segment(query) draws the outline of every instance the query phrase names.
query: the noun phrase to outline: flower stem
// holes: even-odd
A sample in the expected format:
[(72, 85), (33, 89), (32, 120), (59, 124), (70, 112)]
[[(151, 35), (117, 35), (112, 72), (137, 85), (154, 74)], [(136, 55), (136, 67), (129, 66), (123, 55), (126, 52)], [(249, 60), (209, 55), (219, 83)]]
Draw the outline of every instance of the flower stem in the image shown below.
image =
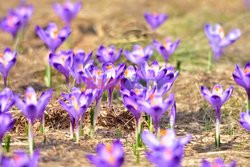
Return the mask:
[(208, 71), (211, 71), (212, 69), (213, 60), (213, 56), (211, 52), (212, 51), (209, 51), (208, 58)]
[(153, 132), (153, 127), (154, 129), (152, 119), (150, 115), (147, 115), (146, 118), (147, 118), (148, 126), (150, 132)]
[(41, 133), (44, 134), (45, 130), (45, 115), (43, 114), (41, 125), (40, 124), (41, 128), (39, 129), (41, 129)]
[(45, 84), (47, 87), (51, 87), (52, 85), (52, 81), (51, 68), (49, 64), (46, 66), (45, 73), (44, 79), (45, 83)]
[(141, 147), (141, 131), (142, 127), (141, 129), (141, 123), (140, 119), (136, 121), (136, 128), (135, 132), (136, 142), (136, 149), (140, 147)]
[(76, 143), (79, 143), (80, 133), (80, 128), (79, 123), (76, 127), (75, 133), (76, 137)]
[(33, 152), (34, 145), (33, 140), (33, 126), (31, 120), (29, 120), (28, 123), (28, 138), (29, 148), (29, 152), (32, 156)]
[(216, 135), (215, 144), (218, 149), (220, 146), (220, 122), (218, 118), (216, 120)]
[(74, 137), (73, 130), (73, 126), (71, 122), (70, 123), (70, 139), (73, 139)]

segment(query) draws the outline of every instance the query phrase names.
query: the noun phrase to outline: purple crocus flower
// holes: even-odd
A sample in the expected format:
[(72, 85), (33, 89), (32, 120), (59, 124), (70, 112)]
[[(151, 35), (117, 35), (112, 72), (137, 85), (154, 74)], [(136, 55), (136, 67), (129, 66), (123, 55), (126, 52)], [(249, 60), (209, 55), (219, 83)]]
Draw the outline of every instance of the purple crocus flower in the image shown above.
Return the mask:
[(65, 1), (63, 4), (55, 3), (54, 2), (53, 8), (57, 15), (64, 21), (67, 26), (70, 26), (71, 22), (76, 16), (80, 11), (82, 7), (82, 3), (79, 1), (80, 2), (76, 2), (74, 3), (69, 1)]
[[(226, 167), (226, 166), (222, 158), (218, 158), (216, 159), (212, 162), (212, 163), (204, 159), (202, 161), (201, 167)], [(232, 161), (230, 165), (227, 166), (229, 167), (236, 167), (236, 161)]]
[(160, 13), (148, 13), (148, 12), (144, 14), (144, 17), (146, 21), (154, 31), (156, 29), (160, 26), (167, 20), (168, 16), (166, 14)]
[(212, 92), (209, 91), (206, 87), (202, 86), (201, 87), (201, 93), (204, 98), (212, 105), (216, 112), (216, 146), (219, 147), (220, 143), (220, 113), (222, 105), (231, 97), (233, 91), (233, 87), (232, 86), (223, 92), (223, 89), (221, 85), (218, 84), (214, 86)]
[(164, 100), (162, 96), (155, 91), (153, 93), (150, 89), (150, 93), (147, 93), (147, 95), (146, 99), (142, 99), (138, 100), (138, 102), (141, 106), (144, 112), (145, 112), (149, 115), (150, 115), (154, 124), (155, 131), (156, 135), (158, 132), (159, 122), (164, 113), (173, 105), (174, 101), (174, 94), (171, 94), (168, 98)]
[(113, 63), (113, 64), (119, 59), (121, 55), (123, 50), (121, 49), (120, 48), (117, 52), (115, 46), (112, 45), (112, 46), (106, 48), (105, 46), (101, 45), (98, 49), (96, 55), (96, 56), (100, 63)]
[(214, 58), (218, 59), (219, 58), (220, 58), (223, 53), (224, 48), (225, 48), (235, 42), (241, 35), (241, 31), (238, 29), (234, 29), (229, 32), (227, 36), (225, 36), (224, 30), (220, 24), (215, 24), (214, 26), (210, 24), (205, 24), (204, 29), (206, 35), (208, 39), (214, 55)]
[(105, 63), (107, 64), (103, 64), (103, 70), (106, 75), (108, 80), (107, 87), (106, 87), (108, 90), (108, 103), (109, 109), (111, 104), (112, 98), (112, 94), (114, 89), (116, 85), (120, 83), (120, 81), (123, 76), (124, 72), (126, 68), (126, 64), (125, 63), (121, 64), (120, 64), (116, 67), (111, 63)]
[(10, 114), (6, 113), (0, 113), (0, 143), (1, 143), (3, 138), (5, 134), (6, 133), (10, 130), (11, 130), (15, 122)]
[(147, 62), (143, 62), (141, 65), (141, 66), (140, 70), (137, 70), (137, 74), (139, 78), (146, 81), (148, 85), (147, 85), (148, 87), (152, 85), (149, 84), (153, 83), (153, 85), (157, 85), (159, 89), (160, 88), (167, 83), (171, 84), (168, 86), (171, 86), (176, 79), (178, 77), (179, 73), (178, 71), (174, 71), (174, 68), (172, 67), (167, 67), (163, 66), (161, 69), (157, 61), (155, 59), (151, 65), (150, 67)]
[(52, 96), (53, 91), (51, 89), (47, 91), (42, 92), (40, 98), (38, 99), (35, 91), (32, 87), (28, 87), (26, 90), (24, 97), (24, 101), (22, 100), (17, 96), (15, 97), (16, 105), (22, 112), (26, 117), (27, 119), (31, 121), (31, 123), (34, 123), (35, 119), (43, 120), (42, 119), (43, 114), (44, 116), (44, 111), (49, 101)]
[(132, 82), (137, 82), (137, 72), (136, 74), (137, 70), (137, 67), (133, 66), (128, 66), (124, 72), (124, 78), (128, 79), (129, 80)]
[(44, 116), (44, 112), (47, 105), (51, 97), (53, 92), (52, 89), (42, 92), (41, 96), (40, 97), (38, 101), (37, 96), (35, 91), (32, 87), (28, 87), (26, 90), (24, 97), (24, 101), (22, 100), (17, 96), (15, 98), (16, 105), (22, 112), (28, 120), (29, 130), (28, 129), (29, 134), (28, 139), (29, 145), (29, 149), (30, 153), (33, 153), (33, 125), (36, 119), (39, 119), (41, 123), (43, 126), (43, 128), (45, 123)]
[(235, 72), (234, 70), (233, 77), (236, 83), (245, 89), (247, 93), (248, 97), (248, 107), (247, 107), (250, 112), (250, 62), (248, 62), (245, 66), (243, 70), (240, 69), (238, 65), (236, 65)]
[(60, 101), (61, 106), (67, 111), (70, 117), (72, 128), (75, 126), (76, 132), (76, 141), (79, 142), (79, 126), (80, 120), (84, 118), (84, 115), (87, 109), (90, 105), (92, 103), (93, 95), (93, 94), (90, 89), (84, 92), (81, 92), (81, 90), (77, 88), (72, 88), (72, 91), (68, 94), (62, 94), (62, 96), (66, 99), (68, 103), (67, 104), (63, 101)]
[(23, 4), (19, 6), (14, 10), (17, 14), (18, 14), (22, 21), (23, 26), (25, 26), (30, 19), (33, 14), (34, 9), (33, 5), (29, 5)]
[(250, 131), (250, 111), (246, 112), (245, 114), (245, 112), (241, 112), (240, 115), (240, 120), (239, 120), (242, 127), (248, 131)]
[(69, 80), (70, 68), (72, 66), (73, 62), (73, 55), (74, 55), (73, 51), (69, 50), (70, 51), (62, 51), (58, 54), (52, 53), (50, 53), (49, 58), (49, 62), (51, 66), (52, 66), (61, 73), (63, 74), (66, 80), (66, 83), (69, 84)]
[(9, 109), (13, 106), (15, 102), (14, 97), (14, 95), (11, 89), (7, 88), (4, 88), (0, 93), (0, 113), (4, 113), (9, 111)]
[(146, 153), (147, 159), (157, 167), (177, 167), (181, 166), (181, 161), (183, 157), (184, 151), (184, 146), (191, 140), (191, 136), (189, 135), (186, 136), (179, 139), (177, 139), (173, 130), (168, 130), (163, 132), (165, 133), (158, 141), (157, 137), (148, 131), (144, 131), (142, 134), (142, 139), (145, 144), (150, 150), (151, 151)]
[(13, 158), (11, 158), (3, 156), (1, 160), (1, 163), (3, 167), (37, 167), (38, 165), (39, 158), (40, 154), (38, 150), (37, 150), (30, 156), (23, 151), (19, 150), (20, 151), (15, 151), (14, 154)]
[(124, 106), (132, 113), (135, 118), (136, 128), (138, 129), (139, 124), (141, 116), (143, 110), (142, 110), (140, 105), (138, 102), (139, 99), (144, 99), (146, 96), (146, 88), (145, 88), (141, 85), (139, 83), (135, 83), (131, 82), (131, 80), (124, 78), (121, 81), (121, 88), (120, 92), (122, 96)]
[(128, 60), (135, 64), (138, 64), (139, 65), (144, 62), (149, 60), (151, 57), (153, 53), (153, 51), (152, 46), (148, 46), (144, 48), (138, 45), (134, 45), (133, 50), (131, 51), (125, 51), (125, 55)]
[(94, 52), (89, 52), (87, 55), (83, 50), (79, 50), (74, 54), (73, 59), (73, 63), (70, 70), (70, 73), (74, 78), (79, 86), (80, 86), (81, 82), (82, 81), (81, 76), (84, 72), (84, 68), (85, 68), (91, 65), (92, 63), (93, 65), (93, 60), (91, 60), (92, 54)]
[(0, 22), (0, 29), (1, 27), (2, 31), (5, 31), (9, 33), (14, 37), (12, 38), (16, 38), (16, 37), (19, 31), (22, 27), (22, 19), (17, 13), (13, 11), (9, 11), (8, 15), (1, 19)]
[(179, 45), (180, 41), (180, 39), (179, 39), (175, 42), (170, 42), (172, 41), (168, 38), (167, 37), (162, 45), (160, 42), (159, 42), (155, 40), (154, 39), (153, 43), (156, 49), (163, 57), (166, 63), (167, 62), (168, 62), (170, 57), (175, 51)]
[(0, 53), (0, 73), (2, 74), (4, 82), (4, 87), (8, 86), (7, 85), (7, 78), (10, 70), (14, 65), (16, 62), (17, 53), (15, 51), (11, 52), (13, 51), (9, 48), (7, 48), (5, 49), (3, 54)]
[(109, 81), (107, 77), (107, 74), (94, 65), (90, 65), (89, 67), (84, 69), (84, 74), (83, 72), (82, 79), (83, 81), (86, 85), (86, 89), (90, 89), (94, 91), (94, 95), (96, 103), (95, 112), (94, 110), (93, 127), (93, 131), (96, 123), (96, 121), (99, 115), (101, 103), (101, 100), (103, 92), (107, 89), (107, 85)]
[(52, 53), (56, 53), (55, 52), (60, 45), (68, 38), (71, 33), (71, 31), (69, 27), (65, 27), (59, 31), (55, 23), (49, 23), (46, 29), (44, 31), (41, 27), (37, 26), (36, 27), (36, 32), (37, 34), (42, 40), (50, 50)]
[(96, 156), (92, 155), (87, 155), (87, 157), (91, 164), (92, 164), (97, 167), (120, 167), (123, 165), (124, 161), (124, 152), (122, 144), (119, 140), (115, 140), (112, 145), (97, 144), (99, 145), (96, 148), (97, 155)]

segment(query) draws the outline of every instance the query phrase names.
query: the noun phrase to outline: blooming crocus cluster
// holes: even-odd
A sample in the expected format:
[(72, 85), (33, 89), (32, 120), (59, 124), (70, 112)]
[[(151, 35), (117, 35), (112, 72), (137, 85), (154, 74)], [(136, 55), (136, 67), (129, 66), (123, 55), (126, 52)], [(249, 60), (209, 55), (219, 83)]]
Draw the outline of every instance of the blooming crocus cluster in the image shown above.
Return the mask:
[(123, 50), (121, 49), (120, 48), (117, 52), (115, 46), (106, 47), (102, 45), (98, 48), (96, 55), (96, 56), (100, 63), (104, 64), (105, 63), (113, 63), (113, 64), (119, 59), (121, 55)]
[(97, 167), (120, 167), (123, 165), (124, 161), (124, 152), (122, 144), (119, 140), (115, 140), (111, 145), (98, 144), (98, 145), (96, 148), (97, 155), (87, 155), (87, 157), (91, 164), (92, 164)]
[(39, 119), (41, 123), (43, 126), (43, 128), (45, 123), (44, 120), (44, 112), (47, 105), (51, 97), (53, 92), (51, 89), (47, 91), (42, 92), (42, 93), (39, 99), (37, 99), (37, 96), (35, 91), (32, 87), (28, 87), (26, 90), (24, 97), (24, 102), (21, 98), (16, 95), (15, 99), (16, 105), (22, 112), (28, 120), (29, 128), (29, 135), (28, 139), (29, 143), (29, 150), (31, 154), (33, 151), (33, 129), (32, 127), (36, 119)]
[(152, 46), (148, 46), (144, 48), (142, 46), (138, 45), (134, 45), (133, 50), (131, 51), (126, 50), (125, 53), (126, 58), (133, 63), (139, 65), (146, 61), (148, 61), (151, 57), (153, 53), (153, 51)]
[(153, 30), (157, 29), (160, 26), (167, 20), (168, 16), (166, 14), (162, 13), (148, 13), (148, 12), (144, 14), (144, 17), (146, 21)]
[(81, 1), (77, 2), (74, 3), (70, 1), (66, 1), (62, 4), (56, 3), (54, 3), (53, 8), (56, 14), (64, 21), (67, 26), (70, 26), (72, 21), (80, 11), (82, 7), (82, 3), (80, 2)]
[(17, 53), (16, 52), (11, 50), (10, 48), (7, 48), (5, 49), (3, 54), (0, 53), (0, 72), (3, 77), (4, 85), (5, 88), (7, 85), (7, 78), (10, 70), (14, 65), (16, 62)]
[(250, 111), (250, 62), (248, 62), (245, 66), (243, 70), (242, 70), (237, 64), (235, 70), (233, 73), (233, 77), (236, 83), (245, 89), (248, 97), (248, 103), (247, 110)]
[(39, 151), (37, 150), (31, 155), (30, 156), (26, 154), (27, 153), (21, 150), (19, 150), (14, 152), (13, 158), (8, 157), (4, 156), (1, 157), (1, 165), (4, 167), (37, 167), (40, 155)]
[[(202, 162), (201, 167), (226, 167), (226, 166), (222, 158), (218, 158), (216, 159), (212, 162), (210, 162), (204, 159), (203, 161), (202, 159)], [(236, 167), (236, 161), (232, 161), (230, 165), (227, 166), (229, 167)]]
[(161, 43), (156, 40), (153, 41), (153, 43), (156, 49), (163, 57), (166, 63), (167, 62), (168, 62), (170, 57), (175, 51), (178, 47), (180, 43), (180, 39), (176, 40), (178, 41), (172, 42), (171, 42), (169, 38), (166, 38), (164, 42), (162, 43)]
[(157, 167), (177, 167), (181, 166), (181, 162), (183, 157), (185, 145), (191, 140), (191, 136), (189, 134), (188, 136), (177, 139), (173, 130), (166, 130), (168, 131), (164, 131), (165, 135), (164, 133), (158, 141), (157, 137), (148, 131), (144, 131), (142, 134), (142, 139), (145, 144), (149, 149), (150, 151), (146, 153), (147, 159)]
[[(76, 142), (79, 142), (79, 134), (80, 130), (79, 127), (80, 121), (83, 121), (84, 116), (87, 109), (89, 107), (92, 102), (94, 97), (93, 90), (90, 90), (90, 89), (83, 92), (80, 89), (76, 88), (72, 88), (72, 91), (68, 94), (63, 93), (62, 95), (65, 99), (67, 101), (65, 104), (65, 102), (61, 100), (60, 103), (63, 108), (67, 111), (70, 117), (71, 125), (71, 131), (74, 132), (74, 128), (75, 128), (76, 136)], [(71, 137), (73, 137), (72, 135), (71, 133)]]
[(201, 93), (204, 98), (212, 105), (215, 110), (216, 114), (216, 146), (219, 147), (220, 145), (220, 118), (221, 120), (220, 114), (222, 105), (227, 102), (227, 101), (230, 97), (231, 96), (233, 91), (233, 87), (232, 86), (226, 90), (224, 92), (222, 86), (218, 84), (216, 84), (213, 88), (211, 93), (206, 87), (202, 86), (201, 87)]
[(42, 29), (40, 26), (36, 26), (36, 32), (37, 34), (50, 50), (53, 53), (55, 53), (58, 48), (69, 36), (71, 33), (71, 31), (69, 27), (65, 27), (59, 31), (57, 25), (54, 23), (49, 23), (46, 29)]
[(8, 32), (15, 38), (20, 30), (25, 27), (27, 23), (30, 19), (33, 13), (33, 7), (34, 6), (30, 5), (21, 4), (20, 6), (15, 9), (11, 10), (8, 12), (7, 16), (3, 17), (0, 21), (0, 28), (4, 31)]
[(210, 24), (205, 24), (204, 29), (206, 35), (209, 41), (209, 43), (213, 52), (214, 56), (215, 60), (216, 59), (220, 58), (223, 53), (224, 48), (234, 43), (241, 35), (241, 31), (238, 29), (234, 29), (229, 32), (225, 37), (225, 33), (223, 27), (219, 24), (212, 25)]

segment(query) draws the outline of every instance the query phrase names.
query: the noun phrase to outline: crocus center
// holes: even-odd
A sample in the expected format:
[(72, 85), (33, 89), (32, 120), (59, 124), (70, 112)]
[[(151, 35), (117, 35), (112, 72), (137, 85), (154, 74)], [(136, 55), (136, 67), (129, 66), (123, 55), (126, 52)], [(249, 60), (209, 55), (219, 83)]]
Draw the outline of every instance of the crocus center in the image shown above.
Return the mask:
[(106, 68), (108, 70), (110, 70), (114, 67), (111, 65), (107, 65)]
[(159, 16), (158, 15), (158, 13), (154, 12), (152, 12), (152, 16), (155, 17)]
[(215, 95), (222, 96), (223, 91), (221, 87), (218, 85), (216, 85), (213, 89), (213, 94)]
[(109, 145), (105, 146), (105, 149), (108, 155), (107, 154), (108, 158), (108, 162), (113, 165), (114, 163), (115, 165), (115, 157), (112, 155), (113, 147), (112, 145)]
[(226, 37), (225, 36), (224, 30), (221, 26), (218, 31), (220, 37), (222, 38)]
[(246, 67), (244, 70), (244, 74), (246, 74), (246, 75), (250, 73), (250, 66)]
[(125, 70), (124, 74), (126, 78), (129, 77), (129, 71), (127, 70)]
[(13, 158), (16, 163), (17, 164), (19, 164), (17, 163), (21, 161), (21, 157), (18, 155), (14, 155), (14, 157)]
[(160, 129), (160, 136), (164, 136), (167, 135), (168, 131), (164, 129)]
[(170, 43), (167, 39), (166, 41), (165, 39), (164, 46), (166, 49), (166, 50), (170, 50), (171, 46), (171, 41)]
[(65, 2), (63, 5), (64, 9), (72, 11), (74, 9), (74, 5), (70, 2)]
[(155, 105), (158, 104), (157, 100), (155, 99), (155, 95), (153, 94), (152, 93), (149, 97), (151, 104), (151, 105)]
[(58, 29), (54, 28), (55, 29), (52, 29), (50, 34), (53, 39), (57, 38), (58, 36)]
[(78, 102), (75, 96), (73, 96), (71, 97), (72, 105), (75, 109), (76, 110), (77, 110), (78, 112), (79, 108)]
[(136, 50), (136, 55), (137, 53), (139, 57), (144, 57), (144, 51), (142, 47), (139, 47), (137, 51)]
[(2, 63), (5, 67), (7, 63), (7, 62), (3, 54), (0, 53), (0, 63)]
[(15, 22), (15, 17), (13, 16), (8, 16), (7, 18), (7, 22), (8, 26), (13, 27)]
[(222, 167), (222, 165), (218, 164), (215, 162), (213, 162), (211, 166), (212, 167)]
[(83, 65), (82, 64), (78, 64), (77, 71), (77, 72), (85, 70), (83, 68)]
[(25, 96), (27, 100), (28, 103), (33, 103), (31, 102), (35, 103), (36, 101), (36, 94), (29, 92), (25, 94)]
[(170, 149), (166, 149), (164, 153), (165, 156), (167, 160), (171, 160), (173, 157), (173, 151)]

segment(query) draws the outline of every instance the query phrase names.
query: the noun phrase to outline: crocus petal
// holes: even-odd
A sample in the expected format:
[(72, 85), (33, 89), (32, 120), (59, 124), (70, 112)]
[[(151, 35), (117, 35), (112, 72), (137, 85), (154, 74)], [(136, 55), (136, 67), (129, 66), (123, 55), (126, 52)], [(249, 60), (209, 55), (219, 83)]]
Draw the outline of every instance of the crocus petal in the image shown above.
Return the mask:
[(159, 142), (155, 136), (156, 135), (154, 135), (148, 131), (143, 131), (142, 135), (142, 139), (143, 141), (147, 146), (148, 147), (152, 149), (157, 148), (155, 147), (159, 147), (160, 143)]

